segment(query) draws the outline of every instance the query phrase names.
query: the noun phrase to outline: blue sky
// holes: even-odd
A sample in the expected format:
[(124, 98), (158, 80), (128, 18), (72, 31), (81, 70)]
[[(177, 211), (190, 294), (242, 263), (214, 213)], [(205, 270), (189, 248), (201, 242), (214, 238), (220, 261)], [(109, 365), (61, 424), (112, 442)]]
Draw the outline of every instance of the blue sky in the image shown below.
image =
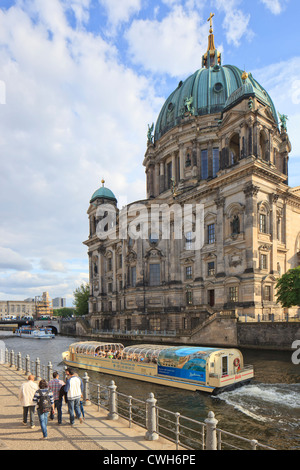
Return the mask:
[(84, 281), (88, 281), (88, 262), (86, 248), (82, 243), (88, 236), (88, 219), (86, 214), (91, 196), (100, 185), (102, 177), (118, 199), (119, 206), (145, 197), (145, 176), (142, 164), (146, 147), (147, 125), (155, 121), (165, 100), (178, 84), (201, 67), (202, 54), (206, 51), (209, 26), (207, 19), (213, 11), (215, 41), (222, 54), (222, 63), (235, 65), (251, 73), (269, 92), (278, 111), (289, 116), (288, 131), (293, 148), (290, 158), (290, 186), (300, 186), (300, 101), (299, 0), (32, 0), (0, 0), (0, 156), (1, 160), (0, 187), (1, 222), (0, 227), (0, 299), (24, 299), (48, 291), (51, 297), (65, 296), (71, 306), (73, 290)]

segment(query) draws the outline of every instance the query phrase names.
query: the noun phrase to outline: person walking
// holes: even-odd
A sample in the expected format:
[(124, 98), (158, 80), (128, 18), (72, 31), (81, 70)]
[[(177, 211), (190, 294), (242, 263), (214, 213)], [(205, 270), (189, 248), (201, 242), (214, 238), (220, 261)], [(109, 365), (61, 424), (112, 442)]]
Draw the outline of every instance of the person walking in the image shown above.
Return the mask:
[(55, 412), (54, 405), (54, 401), (52, 392), (48, 388), (48, 383), (43, 378), (39, 383), (39, 389), (35, 393), (33, 400), (37, 405), (37, 411), (43, 436), (42, 440), (43, 439), (47, 439), (47, 432), (48, 416), (51, 409)]
[[(62, 424), (62, 397), (60, 397), (60, 388), (66, 384), (63, 381), (59, 379), (59, 374), (56, 370), (54, 373), (53, 371), (53, 379), (49, 381), (48, 386), (49, 390), (53, 393), (54, 404), (54, 408), (57, 409), (57, 413), (58, 423), (59, 425)], [(54, 414), (53, 415), (51, 412), (50, 419), (54, 419)]]
[(35, 428), (34, 420), (35, 404), (33, 400), (34, 395), (38, 388), (38, 385), (34, 381), (34, 375), (30, 374), (27, 381), (22, 384), (19, 390), (19, 399), (23, 408), (23, 423), (26, 427), (27, 423), (28, 415), (29, 412), (30, 424), (31, 429)]
[(73, 427), (75, 423), (75, 414), (78, 419), (82, 423), (81, 411), (80, 406), (80, 402), (81, 396), (83, 392), (83, 383), (80, 377), (76, 376), (72, 368), (67, 368), (66, 371), (67, 380), (64, 389), (67, 394), (67, 398), (68, 408), (70, 419), (70, 423)]

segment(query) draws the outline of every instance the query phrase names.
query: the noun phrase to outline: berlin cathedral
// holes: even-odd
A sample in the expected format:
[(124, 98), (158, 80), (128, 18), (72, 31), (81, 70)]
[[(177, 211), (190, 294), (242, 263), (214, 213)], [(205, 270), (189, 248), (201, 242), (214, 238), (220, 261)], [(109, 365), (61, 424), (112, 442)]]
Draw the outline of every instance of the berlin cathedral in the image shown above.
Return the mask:
[[(154, 207), (203, 207), (201, 222), (203, 238), (200, 248), (192, 244), (198, 225), (191, 223), (189, 229), (182, 232), (182, 237), (175, 236), (175, 212), (170, 209), (168, 237), (163, 235), (159, 222), (154, 230), (148, 230), (148, 237), (133, 237), (129, 233), (121, 237), (98, 237), (99, 211), (103, 205), (115, 211), (115, 229), (120, 224), (121, 216), (116, 197), (104, 184), (92, 195), (88, 211), (89, 223), (89, 238), (83, 243), (88, 247), (90, 288), (89, 322), (95, 330), (145, 330), (153, 332), (193, 330), (214, 315), (230, 313), (242, 321), (279, 320), (284, 319), (288, 312), (277, 303), (275, 285), (281, 275), (300, 264), (300, 187), (292, 188), (288, 186), (288, 163), (291, 146), (287, 131), (287, 116), (278, 113), (267, 91), (249, 74), (232, 65), (223, 65), (221, 53), (215, 48), (212, 18), (207, 49), (202, 58), (202, 68), (179, 84), (167, 99), (158, 116), (155, 126), (148, 126), (148, 141), (143, 163), (146, 175), (147, 199), (129, 204), (126, 208), (129, 222), (137, 204), (149, 211)], [(297, 307), (288, 311), (290, 317), (298, 314)], [(160, 222), (165, 217), (160, 213)]]

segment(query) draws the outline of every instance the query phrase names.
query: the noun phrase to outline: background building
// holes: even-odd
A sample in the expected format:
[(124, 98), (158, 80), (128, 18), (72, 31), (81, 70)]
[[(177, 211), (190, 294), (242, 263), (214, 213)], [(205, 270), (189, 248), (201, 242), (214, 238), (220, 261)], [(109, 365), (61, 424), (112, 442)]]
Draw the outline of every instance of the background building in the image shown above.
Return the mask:
[[(270, 96), (252, 75), (232, 65), (222, 65), (222, 56), (215, 48), (213, 32), (211, 28), (208, 43), (208, 48), (202, 59), (202, 68), (180, 83), (163, 105), (155, 126), (149, 127), (147, 148), (144, 160), (147, 185), (147, 199), (127, 205), (128, 223), (134, 219), (136, 203), (143, 204), (149, 212), (154, 204), (183, 207), (188, 204), (202, 204), (204, 208), (204, 243), (201, 249), (194, 250), (192, 241), (194, 226), (178, 240), (175, 235), (175, 218), (171, 217), (169, 239), (163, 239), (161, 225), (146, 240), (126, 238), (100, 240), (96, 231), (101, 218), (97, 214), (104, 203), (117, 212), (116, 227), (106, 227), (107, 232), (114, 228), (120, 229), (120, 216), (115, 195), (103, 184), (92, 196), (88, 210), (90, 233), (86, 244), (89, 256), (90, 296), (89, 309), (92, 326), (98, 329), (133, 329), (166, 330), (193, 329), (215, 312), (229, 310), (241, 318), (266, 319), (282, 319), (287, 314), (276, 301), (275, 287), (278, 277), (300, 263), (300, 187), (292, 188), (288, 186), (288, 162), (291, 146), (287, 132), (286, 117), (277, 113)], [(290, 316), (297, 315), (297, 309), (289, 309)]]
[(49, 296), (48, 292), (43, 292), (42, 296), (37, 296), (35, 297), (35, 301), (36, 313), (35, 311), (36, 318), (47, 317), (52, 317), (53, 315), (53, 311), (52, 302)]
[(25, 316), (30, 316), (36, 318), (48, 316), (53, 316), (53, 311), (52, 302), (49, 296), (48, 292), (44, 292), (41, 296), (37, 296), (34, 298), (28, 298), (23, 301), (12, 300), (10, 301), (0, 301), (0, 319), (8, 318), (7, 319), (21, 318)]
[(52, 300), (53, 309), (61, 308), (65, 308), (66, 306), (66, 298), (57, 297)]
[(35, 303), (33, 298), (32, 300), (16, 301), (17, 300), (5, 301), (0, 301), (0, 319), (2, 320), (5, 318), (10, 318), (18, 317), (23, 318), (21, 317), (28, 316), (33, 317), (35, 314)]

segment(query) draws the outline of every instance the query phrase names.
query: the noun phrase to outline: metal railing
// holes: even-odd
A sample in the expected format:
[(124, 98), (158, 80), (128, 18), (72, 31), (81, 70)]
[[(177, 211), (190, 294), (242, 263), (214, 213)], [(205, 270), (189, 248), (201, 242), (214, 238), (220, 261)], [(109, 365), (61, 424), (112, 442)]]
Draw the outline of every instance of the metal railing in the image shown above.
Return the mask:
[(176, 331), (174, 330), (164, 330), (160, 331), (144, 330), (134, 329), (130, 330), (114, 329), (109, 330), (103, 329), (93, 329), (91, 330), (92, 334), (111, 335), (137, 336), (145, 335), (150, 336), (165, 336), (167, 337), (172, 336), (176, 336)]
[[(92, 403), (100, 409), (105, 409), (108, 413), (107, 418), (112, 421), (121, 417), (128, 421), (129, 429), (134, 424), (146, 429), (145, 439), (151, 441), (162, 437), (174, 443), (177, 450), (181, 449), (196, 450), (222, 450), (226, 449), (245, 450), (255, 450), (259, 449), (276, 450), (253, 439), (248, 439), (240, 436), (217, 428), (217, 420), (213, 412), (209, 412), (206, 420), (202, 422), (172, 411), (159, 407), (152, 392), (146, 400), (141, 400), (117, 391), (117, 387), (112, 380), (109, 386), (91, 382), (86, 371), (82, 377), (83, 385), (83, 404), (88, 405)], [(5, 363), (10, 367), (20, 371), (25, 371), (25, 375), (34, 374), (37, 381), (41, 379), (52, 380), (53, 368), (50, 361), (47, 366), (40, 364), (40, 360), (31, 361), (29, 355), (22, 357), (20, 353), (16, 354), (5, 349)], [(61, 376), (64, 377), (65, 367), (61, 371)]]

